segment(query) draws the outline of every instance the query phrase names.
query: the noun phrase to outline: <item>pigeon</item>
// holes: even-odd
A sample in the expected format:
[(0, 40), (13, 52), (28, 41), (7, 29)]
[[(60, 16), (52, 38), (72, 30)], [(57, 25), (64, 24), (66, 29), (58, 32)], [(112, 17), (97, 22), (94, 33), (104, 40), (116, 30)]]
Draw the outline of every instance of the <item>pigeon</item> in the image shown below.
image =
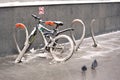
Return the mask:
[(81, 69), (84, 73), (87, 69), (88, 68), (84, 65)]
[(95, 70), (95, 69), (98, 65), (98, 64), (96, 59), (92, 62), (91, 69)]

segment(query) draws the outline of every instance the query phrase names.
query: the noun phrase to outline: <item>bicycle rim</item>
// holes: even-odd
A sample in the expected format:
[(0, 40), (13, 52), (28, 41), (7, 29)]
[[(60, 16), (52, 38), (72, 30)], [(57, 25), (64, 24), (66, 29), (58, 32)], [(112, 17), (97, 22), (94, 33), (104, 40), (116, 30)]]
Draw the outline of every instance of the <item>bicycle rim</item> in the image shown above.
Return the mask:
[(50, 49), (51, 54), (56, 61), (66, 61), (71, 58), (72, 54), (73, 56), (74, 45), (72, 40), (69, 36), (65, 35), (57, 35), (59, 36), (55, 37), (52, 43), (52, 45)]

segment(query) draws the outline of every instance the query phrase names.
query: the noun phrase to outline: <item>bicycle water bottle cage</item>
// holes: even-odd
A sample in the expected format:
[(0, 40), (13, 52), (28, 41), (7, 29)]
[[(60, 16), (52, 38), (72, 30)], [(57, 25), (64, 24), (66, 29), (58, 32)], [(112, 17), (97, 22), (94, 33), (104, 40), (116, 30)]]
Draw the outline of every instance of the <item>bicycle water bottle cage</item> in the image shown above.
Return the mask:
[(17, 23), (15, 24), (16, 28), (24, 29), (25, 27), (26, 26), (22, 23)]
[(51, 26), (56, 26), (57, 29), (59, 26), (63, 26), (63, 22), (59, 21), (45, 21), (45, 24)]

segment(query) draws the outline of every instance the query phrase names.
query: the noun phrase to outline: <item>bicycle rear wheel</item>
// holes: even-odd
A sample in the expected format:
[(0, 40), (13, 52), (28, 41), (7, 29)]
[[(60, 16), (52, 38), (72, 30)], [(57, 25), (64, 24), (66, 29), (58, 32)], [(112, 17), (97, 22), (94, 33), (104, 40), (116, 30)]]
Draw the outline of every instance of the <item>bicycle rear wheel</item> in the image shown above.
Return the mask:
[(71, 58), (72, 54), (73, 56), (74, 45), (72, 40), (69, 36), (65, 35), (57, 35), (59, 36), (55, 37), (52, 43), (52, 45), (50, 49), (51, 54), (56, 61), (66, 61)]

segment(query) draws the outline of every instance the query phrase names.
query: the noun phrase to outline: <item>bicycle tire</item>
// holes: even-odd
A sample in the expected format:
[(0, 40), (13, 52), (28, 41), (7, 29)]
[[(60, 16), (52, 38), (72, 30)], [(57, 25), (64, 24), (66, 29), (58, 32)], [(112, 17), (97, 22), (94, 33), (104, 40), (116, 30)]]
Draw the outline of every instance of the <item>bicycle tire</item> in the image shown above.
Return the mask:
[[(74, 45), (72, 40), (69, 36), (65, 35), (58, 35), (58, 36), (54, 38), (51, 44), (51, 46), (50, 50), (51, 54), (55, 61), (66, 61), (72, 57), (74, 49)], [(69, 46), (69, 47), (68, 48), (68, 46)]]
[[(85, 36), (85, 26), (84, 22), (80, 19), (74, 19), (72, 22), (72, 26), (71, 27), (75, 30), (72, 31), (70, 35), (71, 35), (72, 40), (74, 41), (75, 49), (73, 50), (77, 51), (79, 47), (83, 41), (83, 40)], [(73, 25), (76, 23), (82, 24), (82, 35), (81, 38), (79, 33), (78, 35), (78, 31), (80, 31), (81, 29), (81, 27), (79, 25), (78, 27)], [(77, 31), (75, 31), (76, 29)], [(74, 27), (73, 28), (73, 26), (74, 26)], [(77, 37), (79, 38), (76, 38)]]

